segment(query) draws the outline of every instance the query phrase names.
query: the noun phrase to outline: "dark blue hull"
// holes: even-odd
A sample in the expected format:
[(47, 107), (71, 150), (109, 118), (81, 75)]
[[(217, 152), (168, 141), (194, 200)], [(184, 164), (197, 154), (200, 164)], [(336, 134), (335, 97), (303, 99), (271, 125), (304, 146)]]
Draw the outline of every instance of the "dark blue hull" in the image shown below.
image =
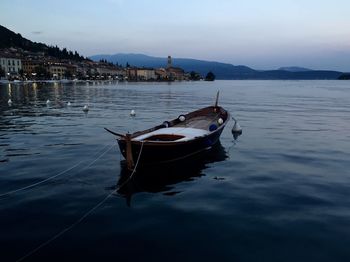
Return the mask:
[[(139, 164), (150, 164), (171, 162), (181, 160), (194, 155), (203, 151), (209, 149), (217, 143), (224, 128), (224, 125), (222, 127), (211, 133), (205, 136), (197, 138), (192, 140), (181, 142), (170, 142), (168, 143), (132, 141), (131, 145), (132, 149), (132, 155), (135, 163), (139, 157), (140, 152), (142, 147), (141, 155), (139, 160)], [(119, 139), (118, 142), (122, 155), (126, 158), (126, 141), (123, 139)]]

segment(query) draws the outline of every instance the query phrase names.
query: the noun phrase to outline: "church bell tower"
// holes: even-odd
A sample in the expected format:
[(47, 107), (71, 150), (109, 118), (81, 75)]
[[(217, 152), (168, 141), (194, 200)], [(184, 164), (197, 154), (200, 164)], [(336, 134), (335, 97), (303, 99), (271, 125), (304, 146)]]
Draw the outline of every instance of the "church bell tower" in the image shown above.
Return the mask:
[(170, 55), (169, 55), (167, 59), (167, 68), (173, 67), (172, 66), (172, 59)]

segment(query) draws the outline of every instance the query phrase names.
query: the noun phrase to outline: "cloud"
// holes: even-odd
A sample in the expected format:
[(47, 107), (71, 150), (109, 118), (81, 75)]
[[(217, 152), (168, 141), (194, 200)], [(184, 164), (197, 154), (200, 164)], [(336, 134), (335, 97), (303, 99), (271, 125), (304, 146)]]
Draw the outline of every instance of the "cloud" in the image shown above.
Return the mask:
[(33, 31), (30, 33), (38, 35), (40, 34), (43, 34), (43, 31)]

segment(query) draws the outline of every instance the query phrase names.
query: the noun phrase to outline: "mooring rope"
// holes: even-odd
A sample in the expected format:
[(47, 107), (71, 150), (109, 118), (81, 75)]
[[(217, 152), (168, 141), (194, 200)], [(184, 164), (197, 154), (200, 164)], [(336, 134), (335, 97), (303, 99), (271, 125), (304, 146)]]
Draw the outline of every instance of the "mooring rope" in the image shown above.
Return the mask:
[[(0, 194), (0, 198), (14, 194), (28, 189), (33, 188), (46, 182), (63, 175), (72, 170), (76, 167), (80, 165), (82, 163), (86, 161), (87, 160), (81, 160), (76, 164), (69, 168), (65, 169), (65, 170), (60, 172), (57, 174), (35, 183), (29, 185), (13, 190)], [(78, 172), (78, 173), (86, 169), (96, 162), (99, 159), (106, 153), (111, 149), (114, 143), (110, 146), (110, 147), (90, 163), (90, 164), (79, 171)], [(102, 149), (98, 151), (95, 155), (97, 154), (106, 148), (109, 145), (107, 145), (102, 148)]]
[(44, 242), (34, 249), (29, 252), (25, 255), (17, 260), (15, 261), (17, 262), (22, 261), (35, 253), (64, 234), (76, 226), (80, 223), (90, 214), (104, 203), (115, 191), (116, 190), (114, 190), (101, 201), (99, 203), (89, 210), (75, 222), (58, 233), (48, 240)]
[(139, 154), (134, 168), (131, 174), (127, 180), (110, 193), (102, 200), (96, 205), (90, 209), (82, 216), (72, 224), (59, 232), (55, 235), (46, 241), (41, 244), (37, 247), (26, 254), (17, 260), (15, 261), (18, 262), (22, 261), (24, 260), (32, 255), (58, 238), (64, 234), (72, 229), (79, 224), (87, 217), (93, 212), (106, 202), (108, 198), (109, 198), (127, 183), (133, 177), (136, 172), (142, 152), (143, 148), (144, 142), (142, 142)]
[(230, 157), (231, 149), (238, 144), (237, 143), (234, 139), (230, 142), (232, 142), (227, 151), (228, 155), (229, 159)]
[(110, 147), (95, 159), (87, 166), (82, 169), (79, 171), (78, 172), (78, 173), (83, 171), (91, 166), (98, 160), (103, 156), (109, 151), (111, 150), (114, 145), (114, 143), (113, 143), (109, 145), (111, 146)]
[(115, 191), (118, 191), (120, 189), (131, 180), (133, 176), (136, 172), (137, 167), (139, 163), (139, 161), (141, 157), (142, 152), (144, 144), (144, 141), (141, 141), (141, 146), (137, 161), (136, 162), (135, 166), (131, 174), (126, 181), (125, 181), (120, 185), (118, 187)]

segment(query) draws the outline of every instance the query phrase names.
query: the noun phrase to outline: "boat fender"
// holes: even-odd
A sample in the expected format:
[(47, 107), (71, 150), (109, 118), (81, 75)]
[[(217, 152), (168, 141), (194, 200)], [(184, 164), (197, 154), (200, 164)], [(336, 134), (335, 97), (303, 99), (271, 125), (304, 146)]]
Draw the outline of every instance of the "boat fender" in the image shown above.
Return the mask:
[(168, 128), (170, 126), (170, 122), (166, 121), (165, 120), (162, 124), (162, 126), (165, 126), (163, 127)]
[(182, 122), (184, 122), (186, 119), (187, 118), (183, 115), (181, 115), (177, 118)]
[(216, 124), (211, 124), (209, 127), (209, 131), (211, 132), (216, 130), (218, 128)]
[(218, 124), (221, 125), (222, 125), (224, 121), (222, 120), (224, 119), (220, 118), (218, 120)]

